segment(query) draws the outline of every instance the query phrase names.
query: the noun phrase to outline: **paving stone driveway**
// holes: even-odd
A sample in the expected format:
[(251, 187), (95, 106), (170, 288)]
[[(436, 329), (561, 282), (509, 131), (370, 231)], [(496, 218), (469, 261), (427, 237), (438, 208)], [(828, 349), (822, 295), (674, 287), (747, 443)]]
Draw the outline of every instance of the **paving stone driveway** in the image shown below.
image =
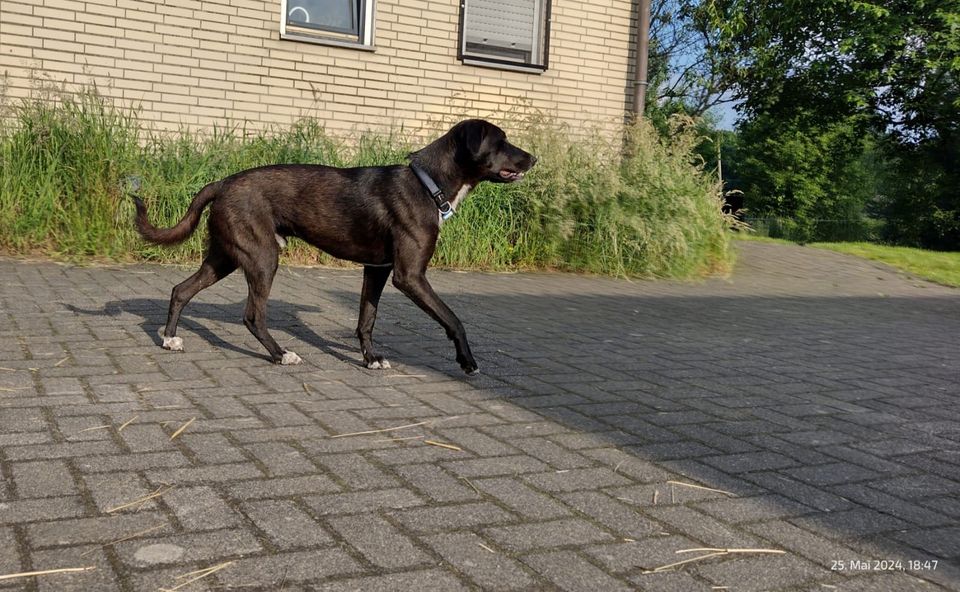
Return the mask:
[[(394, 368), (378, 372), (361, 368), (354, 336), (360, 272), (352, 270), (284, 268), (274, 286), (270, 322), (279, 341), (305, 358), (302, 367), (275, 367), (240, 322), (245, 285), (238, 274), (203, 293), (187, 308), (181, 327), (186, 353), (165, 352), (156, 345), (171, 286), (193, 270), (164, 267), (77, 267), (3, 260), (0, 272), (0, 573), (94, 566), (88, 571), (0, 581), (0, 590), (98, 591), (171, 589), (204, 575), (181, 590), (437, 590), (862, 591), (960, 590), (960, 292), (911, 279), (864, 261), (813, 249), (746, 243), (733, 278), (699, 283), (631, 282), (557, 274), (489, 274), (430, 272), (435, 286), (464, 321), (484, 374), (470, 380), (460, 374), (443, 331), (391, 287), (384, 296), (376, 334)], [(781, 549), (783, 554), (722, 554), (652, 574), (656, 567), (708, 554), (695, 548)], [(403, 429), (338, 438), (342, 434), (411, 425)]]

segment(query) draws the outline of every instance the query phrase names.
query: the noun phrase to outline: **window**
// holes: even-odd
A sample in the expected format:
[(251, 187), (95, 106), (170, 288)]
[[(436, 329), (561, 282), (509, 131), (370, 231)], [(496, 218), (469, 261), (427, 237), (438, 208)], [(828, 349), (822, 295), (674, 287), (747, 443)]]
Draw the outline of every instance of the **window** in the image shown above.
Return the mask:
[(281, 20), (281, 38), (372, 49), (373, 0), (281, 0), (282, 11)]
[(461, 0), (461, 24), (459, 58), (467, 64), (531, 71), (543, 71), (547, 66), (550, 0)]

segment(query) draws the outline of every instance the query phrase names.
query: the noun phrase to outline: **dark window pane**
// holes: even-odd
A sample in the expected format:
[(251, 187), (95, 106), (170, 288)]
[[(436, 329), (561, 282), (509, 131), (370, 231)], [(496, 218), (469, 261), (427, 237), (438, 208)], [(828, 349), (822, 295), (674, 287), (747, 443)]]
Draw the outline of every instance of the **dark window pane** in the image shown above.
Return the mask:
[(288, 23), (295, 25), (332, 31), (355, 33), (359, 33), (358, 18), (360, 0), (288, 0)]

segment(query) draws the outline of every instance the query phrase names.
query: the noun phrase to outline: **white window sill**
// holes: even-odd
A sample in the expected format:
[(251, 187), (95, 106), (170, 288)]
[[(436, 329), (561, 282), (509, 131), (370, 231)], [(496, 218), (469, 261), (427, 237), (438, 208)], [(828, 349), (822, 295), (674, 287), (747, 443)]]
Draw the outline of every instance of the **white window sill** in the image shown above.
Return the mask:
[(312, 35), (307, 34), (289, 33), (281, 33), (280, 38), (283, 40), (312, 43), (320, 45), (348, 48), (357, 50), (375, 52), (376, 46), (372, 45), (368, 45), (358, 42)]
[(464, 65), (474, 66), (495, 69), (521, 72), (540, 75), (546, 70), (546, 67), (520, 64), (514, 64), (490, 61), (465, 56), (460, 59)]

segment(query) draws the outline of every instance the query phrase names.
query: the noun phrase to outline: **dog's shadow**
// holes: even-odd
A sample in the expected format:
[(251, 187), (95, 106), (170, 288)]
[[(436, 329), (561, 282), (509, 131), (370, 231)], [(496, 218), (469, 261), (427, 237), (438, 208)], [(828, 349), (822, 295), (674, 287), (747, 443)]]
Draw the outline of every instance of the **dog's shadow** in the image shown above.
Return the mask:
[[(245, 301), (217, 304), (193, 301), (185, 307), (177, 328), (192, 332), (212, 346), (270, 361), (269, 357), (252, 335), (243, 335), (243, 340), (254, 339), (258, 352), (237, 345), (237, 332), (228, 333), (235, 338), (232, 342), (217, 334), (203, 323), (238, 325), (246, 329), (242, 322)], [(276, 339), (283, 345), (283, 341), (275, 334), (280, 331), (288, 333), (291, 337), (343, 361), (356, 365), (362, 365), (355, 349), (321, 337), (299, 318), (301, 314), (330, 312), (314, 306), (271, 300), (268, 315), (268, 324)], [(151, 338), (158, 347), (161, 343), (160, 333), (166, 321), (168, 302), (164, 300), (144, 298), (108, 301), (101, 309), (86, 309), (65, 303), (66, 308), (75, 314), (96, 317), (115, 317), (125, 314), (140, 317), (138, 324), (143, 332)]]

